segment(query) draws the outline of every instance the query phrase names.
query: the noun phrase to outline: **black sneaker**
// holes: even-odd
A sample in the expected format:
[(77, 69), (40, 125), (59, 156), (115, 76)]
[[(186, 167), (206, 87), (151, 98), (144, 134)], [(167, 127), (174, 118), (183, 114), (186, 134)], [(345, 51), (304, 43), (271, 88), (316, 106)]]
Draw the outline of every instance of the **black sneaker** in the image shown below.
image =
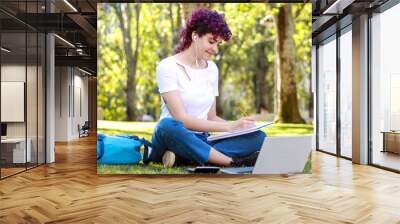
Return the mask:
[(145, 165), (147, 165), (150, 161), (150, 154), (152, 149), (149, 147), (144, 147), (143, 156), (143, 160), (142, 160)]
[(254, 166), (258, 157), (259, 153), (259, 151), (257, 151), (245, 157), (233, 157), (232, 159), (231, 166), (236, 167), (241, 167)]

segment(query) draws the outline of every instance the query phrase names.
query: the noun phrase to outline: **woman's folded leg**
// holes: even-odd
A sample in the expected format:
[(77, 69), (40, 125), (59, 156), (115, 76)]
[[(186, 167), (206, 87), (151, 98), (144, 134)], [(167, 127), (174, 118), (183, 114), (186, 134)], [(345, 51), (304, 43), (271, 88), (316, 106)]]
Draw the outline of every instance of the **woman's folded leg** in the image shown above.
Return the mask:
[(252, 133), (216, 141), (210, 142), (211, 146), (222, 153), (230, 157), (244, 157), (249, 155), (257, 151), (261, 150), (262, 145), (266, 137), (265, 133), (261, 131), (257, 131)]
[(260, 131), (240, 136), (209, 143), (201, 136), (190, 131), (184, 127), (183, 123), (172, 118), (165, 118), (158, 123), (153, 133), (152, 141), (153, 147), (150, 157), (150, 161), (161, 162), (165, 151), (171, 151), (177, 155), (181, 159), (194, 162), (200, 165), (204, 165), (206, 163), (210, 163), (218, 165), (228, 166), (232, 165), (232, 158), (240, 158), (248, 156), (261, 149), (262, 144), (266, 136), (263, 132)]
[(153, 149), (150, 155), (150, 160), (156, 162), (161, 162), (165, 151), (169, 150), (175, 153), (178, 157), (186, 160), (193, 161), (201, 165), (205, 164), (209, 159), (210, 154), (211, 146), (197, 137), (195, 134), (184, 127), (183, 123), (172, 118), (163, 118), (157, 125), (153, 133), (152, 140)]

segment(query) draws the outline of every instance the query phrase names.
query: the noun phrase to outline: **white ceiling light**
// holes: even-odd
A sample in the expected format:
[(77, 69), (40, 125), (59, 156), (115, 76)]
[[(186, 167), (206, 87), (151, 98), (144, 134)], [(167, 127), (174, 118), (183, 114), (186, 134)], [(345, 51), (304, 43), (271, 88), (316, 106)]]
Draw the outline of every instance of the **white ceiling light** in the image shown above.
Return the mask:
[(64, 0), (65, 4), (67, 4), (74, 12), (78, 12), (78, 10), (69, 2), (67, 1), (69, 0)]
[(74, 45), (65, 39), (60, 36), (56, 34), (53, 35), (58, 38), (58, 39), (62, 41), (66, 44), (73, 48), (75, 48), (75, 45)]
[(336, 0), (333, 4), (328, 7), (322, 14), (342, 14), (344, 9), (346, 8), (354, 2), (356, 0)]
[(6, 48), (2, 47), (1, 46), (1, 51), (3, 51), (7, 53), (10, 53), (12, 51)]
[(82, 69), (78, 67), (78, 71), (79, 70), (84, 73), (90, 76), (93, 75), (87, 71)]

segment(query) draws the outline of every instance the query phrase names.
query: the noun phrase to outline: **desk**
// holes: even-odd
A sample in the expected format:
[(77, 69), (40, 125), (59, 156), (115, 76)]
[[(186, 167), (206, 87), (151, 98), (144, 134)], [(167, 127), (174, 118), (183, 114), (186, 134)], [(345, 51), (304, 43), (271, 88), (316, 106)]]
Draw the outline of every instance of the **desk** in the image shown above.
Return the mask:
[[(28, 144), (27, 145), (26, 155), (25, 152), (25, 138), (7, 138), (5, 139), (1, 139), (2, 149), (2, 156), (7, 162), (14, 163), (21, 163), (30, 162), (31, 160), (31, 140), (29, 137), (27, 140)], [(3, 154), (9, 154), (10, 155), (8, 155), (10, 158), (7, 158), (3, 157)], [(11, 162), (11, 157), (10, 153), (11, 155), (12, 153), (12, 160)], [(27, 161), (24, 160), (27, 158)]]
[(384, 131), (380, 133), (383, 133), (383, 151), (381, 152), (390, 152), (400, 154), (400, 131)]

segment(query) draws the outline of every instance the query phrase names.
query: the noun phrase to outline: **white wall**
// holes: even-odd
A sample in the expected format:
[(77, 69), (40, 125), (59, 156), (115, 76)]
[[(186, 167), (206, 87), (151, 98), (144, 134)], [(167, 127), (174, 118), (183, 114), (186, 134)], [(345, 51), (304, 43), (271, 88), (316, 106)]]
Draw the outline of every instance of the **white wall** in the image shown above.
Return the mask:
[(88, 78), (77, 69), (70, 67), (56, 67), (56, 83), (55, 102), (56, 130), (55, 141), (67, 141), (79, 138), (78, 128), (78, 124), (83, 125), (88, 119)]
[(68, 93), (68, 89), (70, 81), (69, 82), (70, 77), (68, 75), (68, 67), (56, 67), (55, 70), (55, 141), (68, 141), (68, 119), (69, 115), (68, 111), (69, 105), (68, 101), (69, 99)]
[(77, 76), (76, 74), (77, 70), (75, 70), (74, 81), (74, 94), (76, 94), (72, 97), (74, 98), (74, 103), (72, 125), (73, 128), (71, 134), (74, 136), (78, 136), (79, 133), (77, 128), (78, 124), (83, 125), (85, 121), (88, 121), (88, 78), (86, 77), (81, 76), (82, 73), (79, 72)]
[(2, 65), (1, 68), (1, 77), (2, 81), (20, 81), (25, 82), (25, 76), (26, 72), (25, 69), (26, 69), (25, 65)]
[[(26, 68), (29, 75), (30, 73), (36, 73), (36, 67), (30, 66), (25, 67), (25, 65), (11, 64), (6, 65), (1, 65), (1, 80), (4, 81), (16, 82), (14, 81), (22, 82), (26, 82), (25, 78), (26, 72)], [(25, 137), (25, 122), (7, 122), (7, 137)], [(27, 102), (28, 106), (36, 108), (36, 88), (27, 88), (28, 92), (27, 93)], [(27, 115), (28, 122), (34, 121), (35, 125), (31, 124), (28, 125), (28, 129), (33, 128), (36, 130), (36, 121), (37, 117), (36, 113), (32, 113), (27, 107), (28, 112)], [(36, 86), (36, 80), (29, 80), (29, 84)], [(9, 108), (0, 108), (3, 110), (7, 110)], [(33, 101), (35, 105), (30, 105)], [(28, 132), (28, 137), (30, 137), (29, 134)]]
[[(25, 65), (2, 65), (1, 68), (1, 80), (4, 81), (18, 81), (25, 82), (25, 76), (26, 72), (25, 69), (26, 69)], [(10, 137), (25, 137), (25, 122), (7, 122), (7, 136)], [(7, 110), (7, 108), (1, 108), (1, 110)]]

